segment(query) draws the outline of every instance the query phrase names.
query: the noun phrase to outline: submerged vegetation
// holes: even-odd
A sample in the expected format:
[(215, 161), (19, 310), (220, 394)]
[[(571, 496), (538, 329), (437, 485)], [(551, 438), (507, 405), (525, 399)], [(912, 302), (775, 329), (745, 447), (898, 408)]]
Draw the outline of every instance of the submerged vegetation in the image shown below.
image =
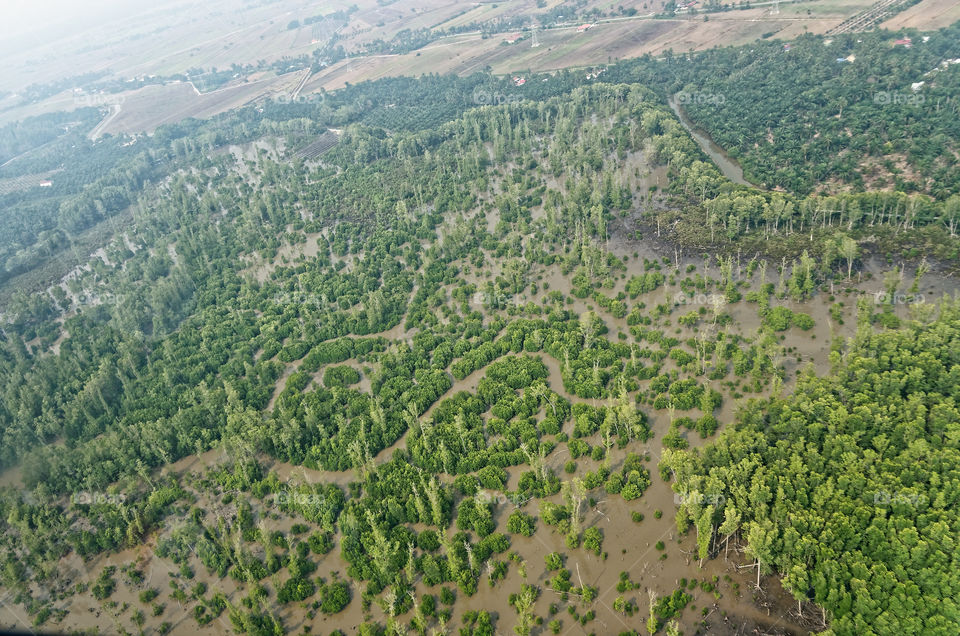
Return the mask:
[(742, 534), (758, 574), (777, 570), (796, 600), (814, 602), (828, 612), (834, 633), (951, 633), (959, 620), (953, 600), (960, 590), (955, 539), (960, 528), (956, 504), (960, 472), (960, 415), (956, 407), (960, 382), (960, 308), (947, 303), (936, 320), (913, 323), (901, 330), (878, 333), (862, 328), (850, 350), (831, 352), (832, 373), (826, 378), (804, 375), (791, 396), (752, 402), (742, 410), (735, 425), (701, 451), (665, 451), (662, 463), (676, 478), (675, 489), (686, 494), (676, 516), (679, 529), (695, 529), (700, 559), (722, 550), (721, 546)]
[[(150, 624), (163, 634), (187, 611), (190, 630), (211, 624), (253, 635), (348, 624), (365, 634), (458, 630), (466, 635), (567, 629), (574, 622), (595, 632), (645, 627), (650, 633), (717, 628), (748, 604), (735, 580), (702, 573), (721, 552), (754, 562), (757, 587), (774, 571), (799, 604), (796, 624), (837, 633), (956, 631), (956, 478), (959, 309), (951, 302), (903, 303), (930, 293), (930, 268), (956, 268), (958, 195), (951, 166), (937, 166), (936, 182), (861, 192), (816, 192), (811, 183), (839, 173), (836, 166), (787, 174), (769, 167), (792, 154), (771, 148), (741, 151), (745, 169), (772, 189), (733, 184), (706, 158), (666, 104), (667, 93), (744, 64), (745, 49), (727, 49), (685, 59), (621, 61), (594, 84), (560, 72), (519, 100), (479, 108), (467, 102), (476, 86), (501, 86), (491, 76), (389, 80), (350, 87), (317, 105), (273, 104), (162, 128), (128, 148), (111, 139), (76, 151), (102, 155), (102, 174), (73, 190), (15, 195), (28, 212), (3, 245), (5, 281), (33, 273), (36, 292), (11, 294), (0, 335), (0, 465), (7, 470), (0, 495), (2, 585), (37, 625), (83, 628), (73, 603), (99, 608), (120, 632)], [(690, 109), (724, 144), (748, 120)], [(337, 144), (317, 159), (294, 155), (333, 126), (341, 127)], [(103, 223), (111, 230), (101, 253), (64, 251)], [(935, 35), (912, 63), (925, 69), (957, 27)], [(792, 51), (818, 69), (823, 41), (804, 37)], [(60, 281), (43, 281), (35, 265), (76, 257)], [(769, 69), (779, 65), (766, 43), (749, 65)], [(933, 118), (924, 133), (934, 138), (957, 121)], [(861, 61), (882, 70), (899, 50)], [(46, 170), (53, 155), (38, 152), (29, 169)], [(927, 168), (928, 155), (911, 147), (910, 160)], [(813, 73), (806, 80), (844, 92)], [(838, 37), (831, 51), (855, 45)]]

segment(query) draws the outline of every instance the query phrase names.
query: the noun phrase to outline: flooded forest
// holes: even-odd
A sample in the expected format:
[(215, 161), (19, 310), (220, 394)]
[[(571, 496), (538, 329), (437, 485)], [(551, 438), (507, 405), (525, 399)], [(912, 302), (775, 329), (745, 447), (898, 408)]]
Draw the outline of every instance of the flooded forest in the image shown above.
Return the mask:
[[(575, 86), (558, 96), (470, 107), (434, 127), (417, 129), (353, 123), (334, 132), (297, 113), (228, 114), (183, 137), (159, 131), (139, 162), (171, 167), (161, 179), (148, 180), (111, 227), (110, 239), (31, 293), (14, 295), (4, 316), (0, 374), (19, 388), (3, 395), (0, 491), (1, 628), (138, 634), (759, 634), (858, 633), (865, 624), (915, 633), (948, 633), (958, 617), (951, 602), (940, 614), (929, 598), (956, 598), (957, 389), (960, 322), (949, 204), (895, 191), (795, 194), (750, 184), (737, 164), (689, 119), (681, 104), (638, 82)], [(323, 151), (299, 153), (320, 138)]]

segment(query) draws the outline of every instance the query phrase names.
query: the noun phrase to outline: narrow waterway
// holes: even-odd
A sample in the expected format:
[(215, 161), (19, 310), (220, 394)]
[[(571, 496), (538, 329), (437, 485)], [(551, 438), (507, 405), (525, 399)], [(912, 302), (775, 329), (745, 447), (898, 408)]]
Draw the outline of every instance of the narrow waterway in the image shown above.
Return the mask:
[(744, 178), (742, 168), (718, 145), (713, 140), (705, 131), (696, 127), (682, 108), (676, 101), (673, 95), (668, 100), (669, 105), (684, 127), (703, 150), (714, 162), (725, 176), (732, 181), (741, 185), (756, 186)]

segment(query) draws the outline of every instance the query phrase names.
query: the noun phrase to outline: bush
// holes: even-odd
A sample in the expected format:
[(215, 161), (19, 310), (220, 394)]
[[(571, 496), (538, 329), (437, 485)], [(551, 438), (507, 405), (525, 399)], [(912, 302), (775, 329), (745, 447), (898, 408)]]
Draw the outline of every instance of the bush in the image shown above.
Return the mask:
[(139, 597), (140, 602), (145, 604), (150, 602), (158, 596), (158, 590), (151, 588), (140, 592)]
[(442, 604), (449, 605), (453, 605), (456, 599), (456, 593), (452, 590), (445, 587), (440, 589), (440, 600)]
[(524, 536), (529, 537), (535, 533), (536, 527), (536, 518), (518, 509), (513, 511), (508, 519), (507, 526), (508, 531), (514, 534), (520, 534)]
[(709, 413), (699, 418), (696, 423), (696, 429), (702, 438), (710, 437), (718, 428), (719, 424), (715, 417)]
[(291, 578), (281, 587), (277, 591), (277, 600), (281, 603), (287, 603), (295, 601), (301, 601), (313, 595), (316, 591), (316, 586), (311, 580), (302, 578)]
[(545, 563), (548, 571), (558, 570), (562, 567), (563, 563), (563, 558), (561, 554), (557, 552), (552, 552), (545, 556)]
[(312, 552), (316, 554), (326, 554), (330, 552), (334, 546), (332, 533), (322, 531), (318, 531), (310, 535), (307, 541), (309, 547)]
[(101, 572), (91, 589), (94, 596), (97, 600), (104, 600), (112, 594), (116, 587), (116, 583), (112, 576), (115, 571), (115, 566), (108, 566)]
[(507, 472), (502, 467), (489, 465), (477, 471), (476, 476), (482, 486), (487, 489), (494, 490), (502, 490), (508, 478)]
[(812, 317), (804, 313), (794, 313), (792, 319), (792, 325), (806, 331), (814, 327), (815, 323)]
[(320, 608), (322, 612), (329, 615), (337, 613), (345, 609), (351, 600), (350, 587), (346, 582), (340, 581), (336, 581), (332, 583), (322, 585), (320, 589)]
[(661, 621), (666, 621), (680, 614), (693, 597), (678, 588), (669, 596), (663, 597), (658, 600), (654, 606), (653, 611)]
[(764, 325), (777, 332), (784, 331), (790, 327), (793, 319), (793, 313), (788, 307), (775, 307), (766, 312), (762, 321)]
[(591, 527), (584, 532), (583, 544), (586, 549), (593, 552), (598, 556), (602, 553), (602, 549), (603, 533), (599, 528)]
[(347, 365), (330, 366), (324, 371), (323, 382), (324, 386), (328, 388), (339, 387), (346, 387), (360, 382), (360, 373), (352, 367)]
[(436, 550), (440, 547), (440, 541), (436, 532), (432, 530), (425, 530), (417, 536), (417, 544), (423, 551), (432, 552)]
[(278, 359), (283, 362), (288, 363), (298, 360), (304, 356), (309, 350), (309, 345), (306, 343), (301, 341), (297, 341), (285, 347), (279, 351)]

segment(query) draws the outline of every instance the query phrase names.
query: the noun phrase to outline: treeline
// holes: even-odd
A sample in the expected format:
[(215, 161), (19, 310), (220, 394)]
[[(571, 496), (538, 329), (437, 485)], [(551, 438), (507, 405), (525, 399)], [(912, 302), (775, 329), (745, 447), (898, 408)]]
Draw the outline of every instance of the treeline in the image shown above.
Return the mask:
[[(45, 144), (62, 135), (66, 129), (78, 126), (82, 128), (89, 126), (99, 119), (99, 111), (93, 108), (83, 108), (73, 111), (57, 111), (7, 124), (0, 129), (0, 165), (27, 151)], [(0, 174), (14, 176), (5, 167)]]
[(900, 230), (906, 230), (929, 225), (938, 226), (954, 237), (960, 223), (960, 195), (953, 195), (944, 201), (937, 201), (921, 194), (908, 195), (902, 192), (871, 192), (822, 196), (814, 195), (802, 198), (776, 193), (742, 190), (723, 194), (714, 199), (705, 201), (695, 216), (685, 220), (692, 223), (704, 223), (713, 241), (715, 234), (732, 240), (751, 232), (763, 231), (764, 235), (803, 233), (815, 229), (836, 228), (839, 232), (884, 225)]
[[(923, 36), (913, 31), (895, 34), (885, 30), (828, 37), (805, 35), (792, 42), (788, 51), (780, 41), (756, 42), (745, 48), (725, 48), (694, 55), (682, 63), (667, 59), (663, 63), (676, 72), (670, 89), (689, 96), (685, 108), (695, 122), (742, 164), (747, 178), (768, 188), (779, 187), (801, 195), (823, 191), (887, 189), (928, 194), (939, 200), (960, 192), (960, 171), (950, 158), (958, 151), (956, 139), (960, 138), (960, 68), (948, 62), (958, 56), (955, 44), (960, 34), (960, 24)], [(893, 46), (894, 38), (912, 35), (913, 47)]]
[(665, 451), (660, 470), (676, 476), (675, 491), (684, 495), (676, 518), (680, 531), (695, 530), (700, 559), (723, 553), (740, 541), (760, 574), (776, 572), (798, 602), (814, 602), (825, 610), (826, 627), (836, 633), (951, 633), (957, 630), (960, 620), (952, 601), (960, 592), (956, 538), (960, 525), (957, 510), (960, 474), (960, 415), (956, 407), (960, 374), (960, 306), (949, 303), (939, 305), (940, 317), (928, 324), (912, 323), (904, 330), (875, 333), (863, 322), (855, 344), (847, 351), (831, 352), (832, 373), (822, 379), (807, 371), (792, 396), (751, 403), (716, 442), (699, 451)]

